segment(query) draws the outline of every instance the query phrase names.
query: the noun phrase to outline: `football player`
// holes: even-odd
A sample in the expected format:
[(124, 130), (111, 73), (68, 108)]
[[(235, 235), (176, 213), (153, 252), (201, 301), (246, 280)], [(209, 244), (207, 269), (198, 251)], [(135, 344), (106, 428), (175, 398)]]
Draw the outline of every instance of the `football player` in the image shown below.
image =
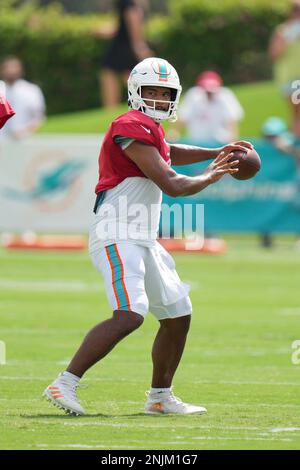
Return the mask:
[[(95, 214), (90, 233), (90, 254), (95, 266), (104, 278), (108, 298), (113, 312), (111, 317), (94, 327), (87, 335), (68, 367), (43, 393), (54, 404), (70, 413), (83, 415), (84, 411), (76, 394), (80, 379), (87, 370), (103, 358), (124, 338), (142, 325), (145, 316), (149, 311), (159, 320), (159, 327), (152, 349), (153, 372), (152, 381), (145, 406), (145, 414), (201, 414), (206, 412), (205, 407), (186, 403), (173, 394), (172, 385), (174, 375), (182, 356), (190, 324), (192, 309), (188, 286), (181, 281), (176, 271), (174, 260), (164, 248), (156, 241), (160, 216), (162, 192), (174, 197), (195, 194), (221, 179), (226, 174), (234, 174), (237, 170), (237, 161), (230, 161), (233, 150), (247, 151), (252, 145), (244, 141), (233, 143), (222, 148), (210, 149), (166, 143), (161, 123), (167, 120), (175, 120), (177, 108), (182, 88), (176, 70), (165, 60), (157, 58), (148, 58), (139, 63), (132, 71), (128, 81), (128, 97), (130, 110), (113, 121), (104, 139), (99, 158), (99, 179), (96, 190)], [(184, 165), (213, 159), (202, 175), (191, 177), (178, 174), (170, 165)]]

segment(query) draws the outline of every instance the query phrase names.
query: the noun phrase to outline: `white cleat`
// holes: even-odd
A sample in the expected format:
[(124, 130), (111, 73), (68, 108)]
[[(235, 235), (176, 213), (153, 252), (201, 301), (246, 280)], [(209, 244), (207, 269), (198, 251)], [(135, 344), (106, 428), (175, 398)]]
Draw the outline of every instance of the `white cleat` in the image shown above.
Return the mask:
[(65, 377), (61, 373), (58, 378), (44, 390), (43, 396), (47, 398), (46, 399), (59, 408), (64, 410), (67, 414), (74, 415), (83, 415), (86, 413), (80, 404), (76, 394), (77, 387), (83, 387), (79, 384), (74, 383)]
[(197, 406), (189, 404), (183, 402), (178, 398), (174, 396), (172, 391), (168, 392), (163, 392), (153, 395), (152, 396), (149, 392), (146, 394), (148, 397), (145, 407), (145, 414), (180, 414), (184, 415), (193, 414), (203, 414), (207, 412), (206, 407)]

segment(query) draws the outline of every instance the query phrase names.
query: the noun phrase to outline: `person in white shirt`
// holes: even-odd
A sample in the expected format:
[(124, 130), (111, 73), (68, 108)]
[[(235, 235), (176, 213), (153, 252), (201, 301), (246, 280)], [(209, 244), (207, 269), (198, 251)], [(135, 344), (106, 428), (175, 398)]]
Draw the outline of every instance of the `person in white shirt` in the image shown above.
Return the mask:
[(291, 114), (291, 131), (300, 139), (300, 47), (300, 0), (290, 0), (290, 5), (288, 19), (276, 27), (271, 39), (269, 49), (269, 56), (273, 63), (274, 77), (276, 82), (280, 89), (283, 96), (287, 99)]
[(223, 82), (219, 74), (212, 71), (204, 71), (198, 78), (195, 86), (189, 89), (186, 94), (179, 110), (179, 128), (185, 127), (187, 132), (187, 138), (194, 142), (210, 144), (209, 143), (225, 144), (237, 138), (239, 133), (238, 126), (239, 121), (244, 117), (244, 112), (238, 100), (232, 91), (228, 88), (222, 86)]
[(14, 109), (16, 114), (7, 124), (1, 133), (4, 137), (11, 137), (17, 139), (21, 139), (30, 136), (40, 128), (45, 119), (45, 100), (42, 91), (38, 86), (23, 79), (24, 70), (22, 63), (17, 57), (9, 56), (2, 61), (0, 68), (0, 75), (6, 86), (6, 97)]

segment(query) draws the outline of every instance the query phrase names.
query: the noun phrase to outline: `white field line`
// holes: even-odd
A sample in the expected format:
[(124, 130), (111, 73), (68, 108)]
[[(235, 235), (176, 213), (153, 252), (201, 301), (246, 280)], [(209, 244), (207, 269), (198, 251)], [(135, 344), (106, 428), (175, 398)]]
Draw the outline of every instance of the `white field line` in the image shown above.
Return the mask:
[[(85, 417), (71, 419), (63, 422), (63, 426), (76, 427), (105, 427), (120, 428), (135, 429), (139, 428), (144, 429), (172, 429), (172, 425), (169, 420), (165, 423), (162, 421), (167, 418), (174, 418), (174, 416), (166, 417), (168, 416), (160, 417), (161, 416), (150, 417), (145, 414), (142, 419), (148, 419), (148, 423), (141, 423), (137, 422), (131, 423), (127, 422), (109, 422), (106, 417), (105, 420), (99, 421), (86, 420)], [(192, 424), (188, 424), (188, 422), (180, 422), (178, 421), (173, 424), (177, 429), (191, 429), (214, 430), (234, 432), (248, 431), (258, 435), (257, 431), (265, 431), (268, 435), (272, 436), (272, 431), (268, 430), (265, 428), (233, 426), (213, 425), (203, 425), (195, 422)], [(49, 425), (49, 421), (42, 418), (40, 419), (36, 418), (31, 420), (32, 424)], [(126, 419), (121, 416), (117, 416), (112, 419), (120, 418), (118, 419)], [(187, 420), (190, 418), (185, 416), (182, 419)], [(97, 419), (101, 420), (101, 414)]]
[[(263, 385), (280, 386), (284, 385), (289, 386), (300, 386), (300, 379), (299, 382), (262, 382), (250, 381), (248, 382), (244, 381), (238, 382), (240, 381), (208, 381), (202, 380), (204, 381), (192, 381), (190, 382), (196, 385), (225, 385), (223, 384), (232, 385)], [(107, 377), (104, 376), (103, 378), (97, 378), (89, 379), (91, 383), (95, 381), (95, 382), (110, 381), (116, 382), (117, 381), (125, 381), (125, 382), (129, 379), (124, 378), (120, 378), (116, 379), (115, 378)]]
[[(121, 446), (108, 444), (106, 445), (102, 445), (98, 444), (94, 445), (80, 444), (66, 444), (64, 445), (55, 445), (51, 446), (51, 447), (60, 448), (70, 448), (91, 449), (105, 449), (109, 448), (114, 449), (121, 449), (119, 448), (126, 449), (134, 449), (137, 447), (135, 446)], [(50, 447), (48, 444), (36, 444), (34, 445), (29, 446), (31, 447), (46, 448)], [(138, 441), (139, 443), (143, 441)]]
[[(101, 402), (106, 404), (105, 405), (105, 406), (110, 408), (111, 410), (111, 406), (120, 405), (139, 405), (142, 409), (143, 405), (143, 401), (142, 400), (138, 401), (126, 400), (121, 401), (119, 400), (115, 402), (111, 401)], [(43, 396), (41, 394), (37, 394), (37, 397), (41, 396), (40, 398), (28, 399), (22, 399), (18, 398), (17, 401), (20, 402), (28, 403), (33, 402), (37, 402), (41, 403), (45, 400), (43, 400)], [(17, 399), (13, 398), (0, 398), (0, 403), (3, 402), (9, 402), (14, 401)], [(93, 404), (99, 405), (99, 402), (91, 401), (89, 401), (89, 405), (95, 405)], [(22, 413), (21, 417), (26, 417), (27, 415)], [(38, 419), (38, 415), (37, 414), (36, 419)]]
[[(24, 381), (53, 381), (55, 377), (56, 376), (40, 377), (42, 376), (37, 377), (27, 376), (7, 376), (1, 375), (1, 370), (2, 366), (1, 365), (0, 372), (0, 380)], [(132, 383), (136, 384), (141, 382), (141, 380), (136, 379), (117, 378), (119, 379), (108, 378), (105, 378), (101, 379), (93, 379), (93, 382), (125, 382)], [(91, 382), (83, 382), (89, 385), (91, 385)], [(68, 365), (68, 362), (64, 363)]]
[(18, 301), (10, 299), (11, 300), (6, 300), (4, 301), (0, 300), (0, 309), (9, 307), (18, 305), (19, 303)]
[[(192, 384), (199, 385), (265, 385), (276, 386), (299, 387), (300, 382), (242, 382), (234, 381), (236, 382), (224, 381), (215, 382), (205, 381), (196, 381)], [(0, 370), (0, 380), (12, 380), (19, 381), (17, 380), (41, 381), (39, 382), (49, 381), (53, 380), (53, 375), (38, 377), (28, 376), (1, 375), (1, 368)], [(118, 377), (117, 379), (112, 377), (100, 377), (102, 378), (87, 379), (86, 383), (91, 386), (95, 382), (119, 382), (138, 383), (141, 382), (137, 379), (132, 379), (124, 377)], [(43, 361), (43, 363), (51, 364), (64, 365), (69, 363), (71, 361), (61, 361), (57, 362)], [(7, 365), (11, 365), (8, 360)]]
[[(273, 355), (291, 355), (291, 348), (263, 349), (258, 349), (254, 351), (240, 348), (238, 351), (238, 355), (245, 357), (261, 357), (272, 354)], [(202, 357), (220, 357), (220, 350), (201, 350), (194, 348), (190, 348), (189, 352), (193, 352), (193, 351)], [(233, 350), (222, 350), (222, 356), (232, 356), (237, 354), (237, 352)]]
[(274, 428), (270, 431), (273, 433), (277, 433), (290, 432), (300, 432), (300, 428), (294, 427), (290, 427), (288, 428)]
[(62, 251), (58, 252), (54, 250), (50, 252), (46, 251), (42, 253), (38, 251), (33, 252), (29, 250), (26, 254), (24, 251), (15, 251), (15, 252), (7, 250), (8, 251), (0, 250), (0, 259), (13, 259), (17, 258), (19, 262), (20, 261), (28, 262), (32, 258), (34, 258), (34, 261), (39, 261), (48, 262), (52, 264), (54, 260), (60, 262), (63, 260), (72, 260), (72, 263), (80, 263), (85, 265), (89, 260), (88, 252), (66, 252)]
[(193, 437), (190, 439), (197, 440), (209, 440), (213, 441), (215, 440), (219, 440), (224, 441), (222, 440), (233, 441), (267, 441), (286, 442), (292, 442), (293, 440), (289, 438), (283, 438), (277, 439), (273, 437), (268, 438), (252, 437), (228, 437), (218, 436), (214, 437), (208, 436), (196, 436), (198, 437)]
[[(35, 402), (41, 402), (41, 399), (39, 398), (28, 398), (24, 399), (18, 398), (17, 401), (20, 402), (28, 403)], [(0, 398), (0, 403), (3, 402), (8, 402), (13, 401), (16, 399), (12, 398)]]
[[(80, 328), (76, 329), (68, 328), (41, 328), (40, 327), (36, 328), (17, 328), (12, 327), (8, 328), (1, 328), (1, 336), (8, 334), (8, 335), (12, 334), (21, 335), (28, 334), (30, 335), (35, 334), (40, 336), (42, 334), (48, 335), (51, 334), (60, 334), (64, 335), (81, 333), (86, 330)], [(11, 363), (22, 362), (19, 360), (12, 360)], [(30, 362), (35, 362), (31, 360)], [(24, 362), (29, 362), (28, 360)], [(59, 361), (54, 361), (57, 363)]]
[(101, 290), (102, 291), (106, 290), (102, 282), (94, 283), (89, 283), (78, 280), (71, 281), (61, 280), (57, 280), (53, 281), (47, 280), (42, 281), (40, 280), (24, 280), (20, 281), (3, 279), (0, 278), (0, 288), (10, 289), (14, 290), (31, 291), (37, 291), (58, 292), (56, 291), (65, 292), (92, 292)]
[[(79, 418), (76, 422), (67, 421), (59, 424), (71, 427), (82, 427), (86, 426), (91, 427), (109, 427), (116, 428), (135, 429), (139, 428), (144, 429), (170, 429), (170, 423), (163, 424), (162, 422), (158, 422), (159, 418), (155, 419), (156, 422), (152, 424), (150, 422), (146, 424), (140, 423), (112, 423), (104, 421), (100, 422), (88, 421), (78, 421), (85, 418)], [(206, 439), (207, 440), (256, 440), (291, 441), (291, 439), (285, 439), (272, 437), (272, 433), (279, 433), (300, 431), (300, 428), (275, 428), (267, 432), (255, 433), (253, 437), (250, 436), (246, 437), (243, 436), (235, 437), (218, 436), (214, 437), (206, 436), (197, 436), (191, 437), (191, 439), (200, 440)], [(182, 423), (176, 423), (176, 429), (194, 429), (209, 430), (230, 431), (228, 432), (237, 431), (237, 432), (244, 431), (258, 431), (261, 429), (257, 427), (252, 427), (213, 425), (199, 425), (201, 424), (190, 425)], [(49, 425), (49, 421), (36, 418), (33, 422), (42, 425), (42, 424)], [(184, 438), (187, 436), (176, 436), (176, 439)], [(293, 437), (298, 437), (296, 433)], [(146, 414), (144, 418), (148, 418)], [(98, 419), (102, 419), (100, 415)], [(262, 436), (260, 437), (254, 437), (256, 436)]]
[(286, 308), (278, 311), (278, 314), (281, 315), (287, 316), (300, 315), (300, 308)]
[[(275, 386), (300, 386), (300, 382), (261, 382), (251, 381), (247, 382), (231, 381), (219, 381), (215, 382), (209, 381), (193, 381), (193, 384), (200, 385), (219, 385), (223, 384), (228, 385), (252, 385)], [(15, 376), (1, 375), (1, 367), (0, 370), (0, 380), (11, 380), (20, 381), (25, 380), (44, 381), (53, 380), (53, 376)], [(137, 383), (142, 382), (142, 380), (126, 378), (117, 378), (107, 377), (103, 376), (105, 377), (89, 379), (85, 382), (90, 385), (94, 382), (120, 382)], [(60, 361), (56, 362), (48, 361), (41, 361), (42, 363), (47, 364), (65, 365), (71, 361)], [(6, 365), (16, 365), (14, 362), (13, 364), (8, 361)], [(37, 364), (37, 361), (28, 361), (31, 362)], [(17, 361), (23, 364), (24, 366), (24, 361)]]
[(249, 381), (215, 381), (217, 382), (209, 381), (193, 381), (193, 384), (200, 385), (215, 385), (213, 384), (220, 385), (259, 385), (268, 386), (266, 385), (275, 386), (300, 386), (300, 378), (298, 382), (277, 382)]
[[(2, 336), (5, 334), (28, 334), (37, 335), (46, 334), (44, 335), (53, 334), (74, 334), (81, 333), (85, 330), (79, 328), (75, 329), (69, 328), (34, 328), (17, 328), (12, 327), (8, 328), (1, 328), (1, 332)], [(278, 349), (259, 351), (256, 353), (249, 353), (246, 351), (242, 352), (244, 357), (252, 357), (269, 355), (270, 353), (280, 355), (290, 355), (292, 351), (288, 348), (280, 348)], [(203, 357), (217, 357), (220, 355), (212, 350), (213, 351), (204, 351), (199, 354)], [(229, 381), (231, 382), (220, 381), (219, 383), (236, 383), (243, 384), (241, 383), (249, 384), (249, 382), (237, 381), (238, 382)], [(199, 364), (188, 364), (184, 367), (193, 368), (199, 368)], [(221, 354), (224, 356), (231, 356), (235, 353), (233, 352), (225, 352)], [(254, 384), (268, 384), (265, 382), (259, 381), (255, 381)], [(216, 383), (205, 380), (201, 380), (200, 383)], [(55, 361), (56, 364), (65, 364), (65, 361)], [(26, 363), (32, 362), (38, 362), (31, 360), (26, 360)], [(19, 360), (12, 360), (11, 362), (17, 363)], [(20, 363), (24, 364), (24, 361), (19, 361)], [(53, 361), (46, 361), (49, 362), (55, 362)], [(148, 333), (146, 336), (150, 336)]]
[[(216, 441), (220, 440), (235, 441), (265, 441), (288, 442), (292, 442), (292, 439), (278, 439), (270, 437), (271, 438), (239, 437), (235, 438), (218, 436), (214, 437), (204, 436), (198, 436), (190, 438), (193, 440), (203, 440)], [(65, 448), (78, 448), (89, 449), (98, 448), (107, 449), (111, 448), (120, 449), (134, 449), (137, 447), (135, 446), (119, 444), (121, 445), (113, 445), (109, 443), (105, 444), (75, 444), (55, 445), (52, 447)], [(191, 445), (190, 439), (189, 441), (163, 441), (159, 441), (160, 446), (175, 445)], [(133, 443), (140, 444), (144, 447), (146, 441), (142, 440), (131, 440), (128, 442)], [(49, 447), (49, 444), (38, 444), (30, 447)]]
[[(149, 419), (149, 423), (145, 424), (136, 422), (131, 424), (126, 421), (125, 423), (117, 422), (112, 423), (105, 421), (89, 421), (85, 420), (85, 417), (76, 418), (66, 418), (67, 421), (61, 422), (62, 414), (56, 416), (60, 419), (60, 422), (55, 424), (60, 424), (64, 426), (75, 427), (73, 428), (86, 426), (90, 427), (110, 427), (134, 429), (138, 428), (145, 429), (151, 428), (156, 429), (170, 429), (170, 423), (163, 424), (160, 420), (160, 417), (154, 417), (155, 422), (150, 423), (151, 417), (145, 414), (142, 418)], [(237, 431), (237, 432), (244, 431), (259, 431), (263, 429), (256, 427), (250, 427), (214, 425), (204, 425), (198, 424), (192, 425), (181, 423), (176, 423), (176, 428), (189, 429), (195, 430), (195, 428), (204, 430)], [(42, 419), (44, 418), (39, 419), (38, 416), (31, 420), (32, 423), (42, 425), (49, 425), (49, 421)], [(21, 417), (26, 419), (26, 415), (22, 415)], [(117, 402), (127, 404), (130, 402)], [(100, 415), (96, 419), (101, 419)], [(52, 418), (56, 418), (54, 414)], [(33, 399), (28, 401), (34, 401)], [(175, 437), (179, 439), (181, 437)], [(116, 417), (113, 418), (115, 421)], [(68, 420), (72, 419), (72, 421)]]
[(250, 402), (246, 403), (233, 403), (231, 404), (227, 403), (223, 403), (209, 402), (208, 401), (207, 406), (220, 406), (238, 408), (236, 407), (243, 408), (249, 407), (262, 408), (276, 408), (274, 409), (282, 408), (286, 408), (286, 409), (299, 407), (300, 409), (300, 403), (294, 404), (286, 404), (282, 403), (278, 404), (262, 403), (254, 403)]
[[(151, 424), (150, 422), (146, 424), (140, 423), (129, 424), (128, 422), (124, 423), (112, 423), (104, 422), (102, 423), (94, 421), (81, 421), (73, 422), (67, 421), (63, 424), (66, 426), (72, 426), (76, 427), (85, 426), (94, 427), (92, 426), (97, 426), (101, 427), (102, 425), (110, 427), (126, 427), (134, 429), (137, 427), (140, 428), (151, 428), (172, 429), (170, 423), (163, 424), (163, 423), (158, 421), (160, 417), (154, 417), (155, 423)], [(192, 425), (176, 422), (176, 428), (191, 429), (200, 428), (198, 429), (208, 430), (215, 429), (223, 431), (260, 431), (262, 428), (254, 427), (250, 427), (214, 425), (204, 425), (198, 424)], [(144, 417), (146, 419), (150, 417), (146, 414)]]

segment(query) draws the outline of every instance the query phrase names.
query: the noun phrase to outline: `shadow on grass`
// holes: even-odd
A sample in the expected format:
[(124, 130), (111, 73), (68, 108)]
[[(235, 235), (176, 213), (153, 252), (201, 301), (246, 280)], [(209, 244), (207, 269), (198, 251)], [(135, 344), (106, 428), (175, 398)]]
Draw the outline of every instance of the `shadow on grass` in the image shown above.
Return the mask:
[(73, 416), (66, 414), (43, 414), (27, 415), (21, 414), (20, 417), (24, 419), (47, 419), (51, 420), (56, 419), (72, 419), (70, 420), (78, 419), (82, 421), (88, 418), (102, 418), (106, 419), (127, 418), (133, 418), (131, 419), (140, 418), (144, 418), (146, 417), (150, 419), (163, 418), (170, 417), (170, 415), (151, 415), (144, 413), (120, 414), (110, 414), (99, 413), (95, 414), (87, 414), (83, 416)]

